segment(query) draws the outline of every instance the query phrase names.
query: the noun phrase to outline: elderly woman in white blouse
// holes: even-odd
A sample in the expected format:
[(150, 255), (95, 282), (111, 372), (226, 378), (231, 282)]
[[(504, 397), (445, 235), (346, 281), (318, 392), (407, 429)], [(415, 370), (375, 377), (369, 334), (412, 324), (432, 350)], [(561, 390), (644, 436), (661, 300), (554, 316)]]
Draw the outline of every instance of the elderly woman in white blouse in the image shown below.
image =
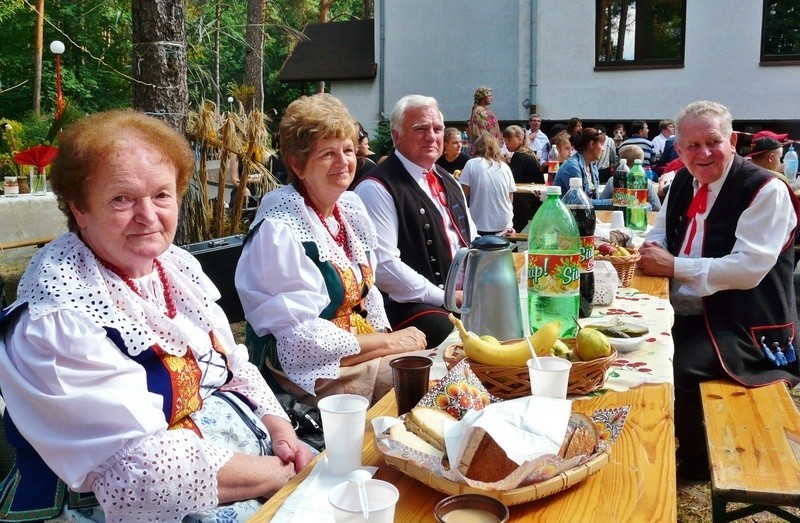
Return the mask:
[(17, 301), (0, 316), (0, 388), (7, 404), (7, 436), (18, 447), (16, 464), (0, 491), (0, 518), (13, 520), (46, 519), (62, 515), (64, 520), (151, 521), (245, 520), (261, 506), (257, 498), (269, 497), (312, 460), (311, 451), (298, 441), (291, 424), (258, 370), (249, 362), (246, 347), (236, 344), (223, 310), (215, 302), (220, 294), (188, 251), (172, 245), (177, 223), (179, 205), (195, 162), (189, 143), (181, 135), (161, 121), (132, 111), (116, 110), (90, 116), (70, 127), (60, 138), (60, 149), (50, 179), (70, 230), (36, 253), (20, 282)]
[(290, 104), (280, 124), (280, 149), (289, 174), (289, 185), (270, 192), (263, 198), (252, 225), (236, 270), (235, 282), (248, 323), (248, 344), (253, 362), (263, 363), (285, 389), (303, 402), (313, 404), (323, 397), (343, 392), (361, 395), (375, 402), (391, 388), (391, 373), (387, 363), (399, 354), (423, 350), (426, 346), (425, 334), (413, 327), (391, 332), (379, 291), (373, 284), (377, 240), (374, 227), (359, 197), (347, 189), (355, 174), (358, 126), (342, 103), (328, 93), (302, 97)]

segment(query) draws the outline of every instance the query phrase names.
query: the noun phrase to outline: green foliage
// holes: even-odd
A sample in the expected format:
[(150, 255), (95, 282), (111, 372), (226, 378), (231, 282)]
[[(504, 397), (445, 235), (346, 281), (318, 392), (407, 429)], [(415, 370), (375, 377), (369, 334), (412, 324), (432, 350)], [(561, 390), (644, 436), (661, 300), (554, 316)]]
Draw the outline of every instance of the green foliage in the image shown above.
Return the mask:
[(373, 133), (371, 133), (372, 138), (370, 142), (370, 147), (376, 154), (378, 158), (388, 154), (393, 146), (393, 142), (391, 136), (390, 124), (388, 119), (384, 119), (379, 121)]
[[(129, 0), (84, 0), (80, 2), (45, 2), (41, 96), (41, 114), (52, 114), (55, 107), (55, 60), (48, 47), (56, 39), (63, 41), (67, 49), (61, 57), (63, 94), (75, 108), (90, 113), (131, 104), (132, 34), (131, 6)], [(34, 34), (36, 17), (33, 0), (0, 0), (0, 29), (3, 33), (0, 57), (0, 117), (23, 121), (33, 107), (33, 77), (35, 50)], [(277, 82), (277, 74), (296, 41), (296, 35), (309, 23), (319, 22), (319, 0), (266, 0), (265, 5), (265, 47), (264, 51), (265, 113), (272, 116), (274, 108), (279, 117), (288, 104), (302, 94), (300, 85)], [(203, 99), (216, 100), (214, 43), (216, 36), (216, 0), (185, 0), (186, 14), (187, 76), (191, 106), (197, 107)], [(241, 0), (220, 0), (220, 88), (224, 105), (227, 86), (244, 82), (246, 8), (248, 2)], [(330, 21), (362, 16), (363, 0), (337, 0), (331, 6)]]

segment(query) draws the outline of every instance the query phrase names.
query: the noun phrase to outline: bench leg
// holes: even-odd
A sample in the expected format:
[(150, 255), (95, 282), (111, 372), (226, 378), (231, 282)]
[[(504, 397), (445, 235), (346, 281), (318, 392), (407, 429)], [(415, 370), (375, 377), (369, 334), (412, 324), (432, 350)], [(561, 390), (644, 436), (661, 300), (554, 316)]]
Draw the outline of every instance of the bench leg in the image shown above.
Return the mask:
[(725, 523), (733, 521), (755, 514), (762, 512), (768, 512), (782, 518), (789, 523), (800, 523), (800, 517), (794, 515), (782, 508), (777, 506), (765, 505), (757, 505), (759, 504), (750, 505), (727, 512), (727, 505), (728, 502), (712, 494), (712, 519), (713, 523)]

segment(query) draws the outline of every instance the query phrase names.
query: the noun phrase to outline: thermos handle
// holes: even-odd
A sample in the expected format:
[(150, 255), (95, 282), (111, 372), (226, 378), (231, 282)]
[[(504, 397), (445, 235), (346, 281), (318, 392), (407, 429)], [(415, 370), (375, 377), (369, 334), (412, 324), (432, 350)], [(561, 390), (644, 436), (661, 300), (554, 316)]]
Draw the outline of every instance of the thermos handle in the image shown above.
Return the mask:
[[(471, 306), (471, 300), (465, 292), (464, 298), (461, 309), (455, 304), (456, 286), (459, 280), (465, 264), (467, 257), (471, 251), (476, 250), (461, 247), (457, 251), (450, 266), (445, 285), (445, 298), (444, 305), (447, 310), (461, 314), (468, 312)], [(468, 283), (465, 279), (461, 289), (468, 289)]]

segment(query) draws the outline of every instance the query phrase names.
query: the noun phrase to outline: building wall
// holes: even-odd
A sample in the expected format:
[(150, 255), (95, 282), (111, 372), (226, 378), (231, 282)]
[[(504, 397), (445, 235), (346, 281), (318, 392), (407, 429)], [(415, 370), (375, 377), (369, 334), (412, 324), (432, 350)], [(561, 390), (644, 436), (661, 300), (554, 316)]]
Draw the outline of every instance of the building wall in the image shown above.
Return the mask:
[[(713, 99), (729, 106), (736, 120), (779, 121), (792, 128), (800, 125), (800, 108), (797, 94), (800, 87), (800, 66), (759, 66), (762, 1), (753, 0), (725, 0), (723, 9), (718, 2), (687, 2), (685, 62), (683, 68), (617, 71), (594, 71), (595, 0), (492, 0), (376, 0), (375, 7), (376, 62), (384, 80), (383, 108), (380, 104), (380, 82), (336, 82), (331, 89), (369, 129), (373, 129), (381, 112), (387, 116), (396, 100), (408, 93), (427, 94), (436, 97), (447, 121), (465, 122), (469, 117), (474, 89), (483, 84), (493, 88), (495, 101), (491, 108), (501, 121), (524, 121), (529, 111), (521, 103), (530, 97), (545, 120), (565, 120), (575, 115), (586, 121), (656, 120), (673, 116), (684, 104), (697, 99)], [(530, 86), (531, 8), (536, 10), (534, 83)], [(380, 63), (381, 19), (385, 22), (384, 63)]]

